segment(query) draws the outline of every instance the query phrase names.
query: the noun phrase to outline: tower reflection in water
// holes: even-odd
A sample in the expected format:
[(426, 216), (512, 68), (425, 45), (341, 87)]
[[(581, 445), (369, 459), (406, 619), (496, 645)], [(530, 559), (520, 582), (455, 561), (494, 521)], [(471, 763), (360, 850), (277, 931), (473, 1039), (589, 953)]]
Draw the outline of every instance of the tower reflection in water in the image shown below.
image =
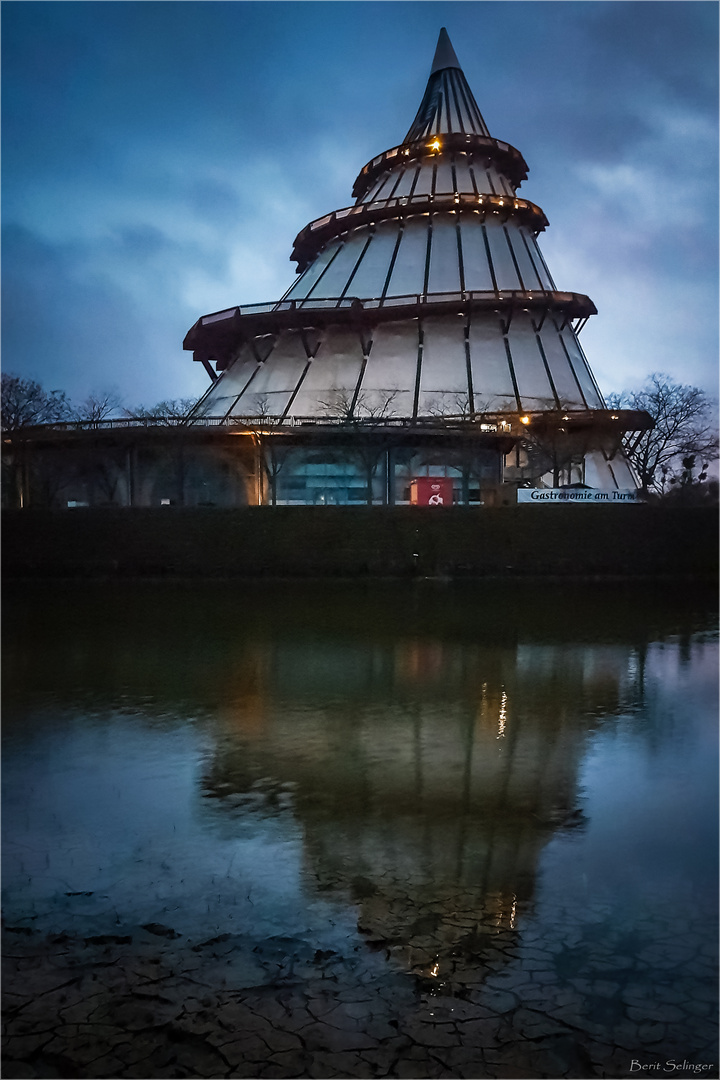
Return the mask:
[(591, 732), (619, 714), (633, 713), (642, 700), (643, 645), (626, 641), (584, 644), (581, 618), (561, 640), (544, 639), (522, 625), (522, 618), (494, 619), (487, 608), (469, 626), (444, 626), (443, 635), (433, 634), (431, 618), (419, 629), (408, 612), (407, 630), (358, 623), (314, 628), (309, 637), (259, 634), (233, 658), (232, 684), (218, 713), (215, 748), (202, 777), (207, 812), (230, 819), (259, 806), (265, 814), (290, 809), (302, 827), (307, 887), (347, 898), (358, 908), (358, 926), (368, 942), (431, 985), (455, 990), (501, 968), (514, 956), (524, 917), (532, 908), (541, 851), (558, 830), (583, 830), (586, 824), (578, 775)]

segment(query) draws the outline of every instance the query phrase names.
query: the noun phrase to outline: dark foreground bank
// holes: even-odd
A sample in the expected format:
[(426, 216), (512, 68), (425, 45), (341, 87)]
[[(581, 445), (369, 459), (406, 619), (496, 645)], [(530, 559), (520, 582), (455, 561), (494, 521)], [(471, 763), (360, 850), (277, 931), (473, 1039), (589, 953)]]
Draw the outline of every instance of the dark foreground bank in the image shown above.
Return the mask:
[(181, 576), (185, 577), (320, 576), (553, 576), (692, 577), (710, 580), (717, 576), (718, 550), (717, 510), (705, 507), (613, 506), (529, 506), (484, 509), (454, 508), (285, 507), (232, 510), (206, 508), (96, 509), (4, 511), (3, 518), (3, 565), (5, 577), (42, 576)]

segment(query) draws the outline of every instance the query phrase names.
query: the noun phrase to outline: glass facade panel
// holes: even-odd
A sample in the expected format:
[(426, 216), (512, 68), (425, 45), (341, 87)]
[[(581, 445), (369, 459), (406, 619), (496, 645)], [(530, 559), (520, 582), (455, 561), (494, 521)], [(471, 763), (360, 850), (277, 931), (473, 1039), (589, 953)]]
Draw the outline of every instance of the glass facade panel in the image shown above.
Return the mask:
[(607, 490), (618, 489), (633, 489), (637, 487), (637, 483), (625, 458), (619, 454), (609, 461), (606, 454), (600, 450), (595, 450), (585, 455), (585, 482), (588, 486)]
[(522, 227), (521, 231), (526, 238), (532, 259), (543, 282), (544, 287), (549, 290), (554, 291), (556, 287), (553, 280), (546, 267), (536, 238), (526, 229)]
[(452, 129), (454, 132), (472, 131), (472, 121), (468, 114), (460, 97), (451, 89), (448, 96)]
[(517, 290), (521, 287), (499, 216), (491, 213), (485, 221), (485, 226), (499, 290)]
[(552, 322), (546, 320), (540, 334), (541, 341), (559, 400), (562, 407), (585, 408), (585, 403), (556, 329)]
[(254, 374), (258, 367), (250, 346), (247, 344), (242, 347), (239, 357), (220, 379), (211, 386), (206, 395), (198, 405), (195, 415), (200, 416), (223, 416), (227, 414)]
[(476, 162), (474, 170), (475, 175), (478, 186), (478, 190), (482, 193), (513, 197), (514, 193), (512, 186), (504, 175), (500, 173), (492, 162), (484, 168), (482, 162)]
[(223, 385), (223, 394), (212, 394), (212, 390), (195, 408), (193, 414), (196, 418), (207, 417), (223, 417), (228, 414), (234, 403), (238, 395), (228, 392)]
[(364, 200), (369, 202), (374, 200), (387, 200), (391, 195), (392, 191), (397, 179), (397, 173), (389, 173), (384, 175), (381, 180), (374, 193), (373, 199)]
[(510, 222), (506, 226), (506, 234), (509, 238), (525, 290), (532, 291), (542, 287), (542, 285), (522, 238), (516, 225)]
[(617, 454), (609, 463), (616, 483), (619, 489), (634, 489), (637, 485), (637, 481), (634, 475), (631, 467), (626, 458), (622, 454)]
[(253, 417), (251, 416), (279, 418), (283, 416), (292, 397), (291, 391), (277, 391), (273, 390), (267, 391), (254, 391), (252, 382), (248, 390), (235, 405), (232, 411), (234, 415)]
[(594, 382), (588, 365), (576, 336), (572, 329), (568, 326), (559, 334), (567, 349), (572, 366), (589, 408), (604, 408), (605, 404)]
[(501, 189), (498, 176), (494, 168), (490, 165), (485, 169), (485, 174), (487, 185), (487, 189), (491, 194), (496, 195), (501, 193)]
[(514, 410), (518, 408), (504, 344), (499, 328), (499, 320), (481, 318), (470, 323), (470, 344), (471, 366), (474, 396), (474, 406), (477, 411), (492, 411), (506, 408)]
[(328, 505), (367, 502), (369, 479), (371, 484), (373, 497), (380, 501), (382, 494), (382, 460), (378, 460), (375, 476), (369, 478), (366, 470), (350, 448), (331, 453), (306, 455), (300, 454), (290, 458), (277, 476), (277, 501)]
[(285, 404), (300, 380), (307, 363), (307, 356), (299, 334), (291, 330), (281, 335), (270, 357), (260, 368), (249, 387), (248, 393), (243, 394), (234, 411), (241, 413), (245, 410), (245, 400), (251, 392), (255, 395), (266, 395), (274, 400), (277, 394), (285, 394)]
[(309, 368), (291, 409), (296, 415), (343, 417), (353, 401), (361, 370), (363, 357), (361, 338), (357, 332), (338, 327), (330, 327), (324, 332), (319, 349)]
[(492, 290), (494, 286), (490, 272), (482, 228), (480, 214), (461, 215), (460, 222), (465, 289), (469, 291), (479, 291)]
[(470, 164), (470, 170), (475, 183), (475, 188), (479, 194), (492, 194), (488, 180), (487, 174), (482, 161), (476, 160)]
[(377, 415), (396, 416), (412, 416), (414, 393), (417, 375), (418, 349), (418, 322), (413, 321), (378, 324), (373, 333), (373, 342), (361, 386), (358, 412), (362, 414), (363, 408)]
[(388, 290), (388, 295), (398, 295), (418, 294), (422, 292), (424, 280), (429, 216), (411, 217), (406, 221), (396, 260), (394, 265)]
[(325, 274), (308, 295), (312, 297), (339, 297), (343, 294), (349, 278), (362, 253), (369, 234), (368, 229), (362, 228), (354, 231), (348, 235), (342, 247)]
[(475, 190), (472, 181), (470, 169), (466, 154), (456, 154), (454, 160), (457, 191), (466, 194), (473, 194)]
[(491, 164), (489, 170), (491, 179), (495, 189), (499, 195), (503, 195), (507, 194), (513, 196), (515, 192), (512, 185), (507, 179), (507, 177)]
[(409, 195), (412, 187), (413, 182), (418, 171), (418, 167), (415, 163), (404, 168), (403, 174), (394, 193), (394, 197), (405, 197)]
[(365, 253), (348, 288), (348, 295), (363, 298), (377, 298), (381, 297), (399, 232), (399, 222), (389, 220), (378, 223), (370, 244)]
[(526, 409), (554, 409), (559, 407), (551, 387), (529, 315), (520, 313), (513, 318), (508, 335), (508, 340), (522, 407)]
[(371, 186), (360, 202), (364, 203), (370, 202), (377, 197), (378, 193), (385, 183), (387, 178), (387, 173), (379, 177)]
[(421, 385), (418, 406), (418, 414), (455, 415), (467, 412), (469, 403), (467, 369), (464, 336), (465, 319), (454, 315), (422, 319), (423, 341), (421, 372)]
[[(251, 384), (253, 379), (259, 371), (259, 364), (253, 359), (237, 363), (232, 370), (233, 379), (228, 384), (226, 379), (222, 380), (227, 403), (221, 407), (219, 401), (214, 403), (213, 412), (205, 415), (224, 415), (233, 410), (236, 401)], [(216, 413), (214, 409), (220, 409)]]
[(456, 216), (452, 214), (434, 214), (432, 218), (432, 237), (428, 289), (428, 293), (460, 292), (459, 262), (456, 225)]
[(433, 175), (435, 164), (435, 158), (430, 158), (423, 162), (420, 167), (420, 171), (415, 189), (413, 195), (430, 195)]
[(437, 163), (435, 187), (435, 194), (453, 194), (454, 188), (450, 161), (445, 157)]
[(330, 241), (326, 248), (320, 252), (314, 261), (299, 278), (286, 295), (284, 299), (298, 299), (305, 298), (338, 252), (342, 244), (341, 239), (335, 239)]

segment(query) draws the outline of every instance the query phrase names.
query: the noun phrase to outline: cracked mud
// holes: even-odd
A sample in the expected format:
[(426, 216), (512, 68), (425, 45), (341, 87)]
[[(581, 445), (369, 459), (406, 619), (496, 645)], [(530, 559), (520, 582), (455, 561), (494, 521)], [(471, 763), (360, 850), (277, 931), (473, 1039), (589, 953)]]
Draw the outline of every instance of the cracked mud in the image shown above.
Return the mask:
[[(630, 1060), (715, 1062), (714, 959), (702, 936), (666, 927), (666, 937), (621, 969), (610, 959), (615, 942), (606, 935), (575, 949), (564, 946), (559, 925), (550, 946), (530, 927), (520, 943), (514, 931), (499, 924), (497, 906), (472, 926), (469, 912), (458, 916), (458, 895), (451, 906), (432, 905), (415, 923), (424, 934), (399, 947), (391, 905), (373, 921), (372, 948), (348, 941), (348, 951), (315, 949), (310, 940), (279, 935), (259, 941), (230, 932), (195, 942), (160, 924), (120, 928), (121, 932), (78, 939), (67, 934), (44, 936), (27, 927), (6, 928), (4, 936), (4, 1077), (39, 1077), (617, 1077), (630, 1075)], [(600, 925), (607, 914), (599, 905), (592, 915)], [(649, 985), (647, 975), (653, 966), (658, 977)], [(718, 1076), (710, 1066), (703, 1075)]]

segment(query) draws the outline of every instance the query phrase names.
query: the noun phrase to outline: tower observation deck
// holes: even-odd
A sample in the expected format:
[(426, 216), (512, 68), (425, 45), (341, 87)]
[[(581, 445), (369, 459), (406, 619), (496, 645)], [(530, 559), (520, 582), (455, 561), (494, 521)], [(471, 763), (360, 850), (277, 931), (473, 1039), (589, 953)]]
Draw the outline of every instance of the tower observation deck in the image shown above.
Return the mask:
[[(311, 441), (316, 459), (324, 431), (327, 445), (347, 445), (374, 432), (384, 447), (404, 448), (406, 473), (458, 469), (456, 454), (458, 433), (486, 456), (477, 481), (555, 485), (579, 482), (602, 488), (635, 488), (635, 478), (619, 446), (622, 434), (651, 426), (646, 414), (608, 410), (580, 344), (578, 334), (596, 308), (587, 295), (557, 289), (537, 241), (548, 223), (542, 208), (518, 194), (529, 170), (519, 150), (490, 135), (446, 31), (442, 29), (420, 107), (402, 143), (380, 153), (361, 168), (352, 191), (354, 202), (310, 222), (295, 238), (291, 258), (297, 265), (297, 278), (279, 301), (232, 308), (202, 316), (187, 334), (183, 345), (207, 369), (212, 381), (189, 422), (266, 428), (280, 434), (315, 428)], [(395, 487), (387, 501), (404, 501)], [(300, 502), (312, 497), (296, 484)], [(537, 465), (544, 453), (547, 469)]]

